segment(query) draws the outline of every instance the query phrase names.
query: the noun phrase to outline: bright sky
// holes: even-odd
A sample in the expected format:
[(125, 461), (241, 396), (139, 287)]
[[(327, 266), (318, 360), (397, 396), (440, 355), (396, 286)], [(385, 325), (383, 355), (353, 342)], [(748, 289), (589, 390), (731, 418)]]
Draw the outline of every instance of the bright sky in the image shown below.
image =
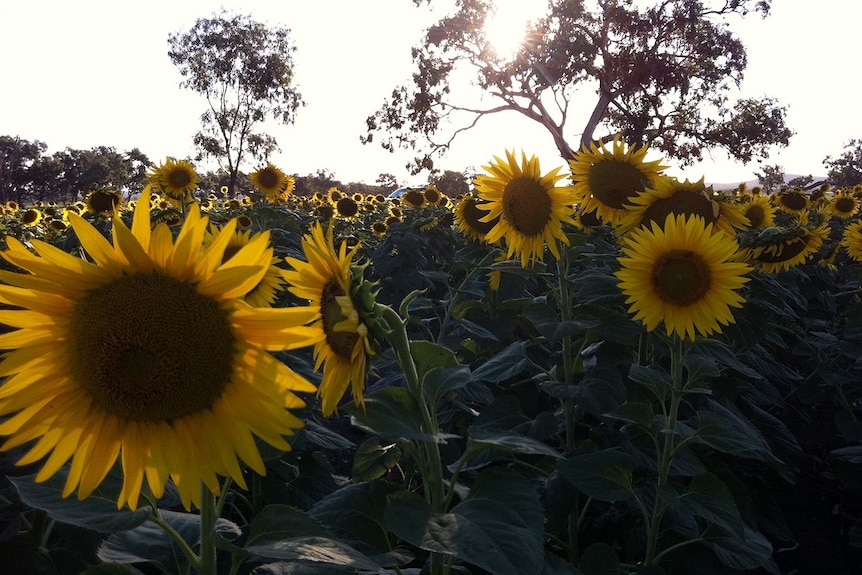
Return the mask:
[[(295, 45), (295, 80), (308, 105), (299, 111), (295, 125), (267, 127), (283, 149), (271, 160), (287, 172), (304, 175), (326, 168), (343, 182), (360, 181), (373, 184), (379, 173), (393, 173), (402, 184), (421, 184), (423, 175), (410, 176), (405, 169), (408, 153), (389, 154), (376, 143), (362, 146), (358, 137), (365, 132), (365, 119), (376, 111), (395, 86), (405, 82), (412, 73), (410, 50), (420, 39), (424, 29), (444, 14), (417, 7), (409, 0), (224, 1), (194, 0), (154, 0), (144, 3), (92, 0), (48, 0), (33, 2), (0, 0), (0, 52), (3, 56), (0, 95), (0, 134), (46, 142), (49, 154), (67, 147), (85, 149), (105, 144), (123, 152), (137, 146), (154, 161), (193, 155), (192, 139), (207, 102), (199, 95), (178, 87), (180, 74), (167, 55), (169, 33), (189, 30), (198, 17), (208, 17), (221, 8), (249, 13), (257, 20), (290, 28)], [(862, 3), (857, 0), (820, 0), (816, 3), (775, 0), (771, 16), (763, 21), (755, 14), (731, 24), (748, 48), (749, 65), (739, 96), (773, 96), (788, 107), (787, 123), (796, 133), (787, 149), (777, 149), (765, 163), (782, 165), (788, 174), (825, 175), (822, 160), (828, 155), (839, 156), (849, 138), (862, 138), (862, 115), (857, 112), (858, 27), (862, 19)], [(511, 113), (487, 118), (476, 128), (461, 136), (439, 167), (452, 170), (477, 169), (510, 148), (538, 155), (544, 172), (563, 164), (549, 136), (539, 125)], [(731, 163), (718, 151), (711, 161), (683, 170), (671, 163), (668, 175), (726, 183), (753, 179), (759, 163), (742, 166)]]

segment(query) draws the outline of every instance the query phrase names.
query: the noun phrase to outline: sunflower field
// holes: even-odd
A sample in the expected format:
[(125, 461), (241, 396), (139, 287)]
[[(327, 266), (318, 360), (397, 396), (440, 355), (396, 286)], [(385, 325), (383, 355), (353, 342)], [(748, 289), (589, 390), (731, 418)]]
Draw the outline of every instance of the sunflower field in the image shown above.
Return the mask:
[(616, 140), (580, 150), (565, 166), (543, 171), (536, 156), (508, 151), (488, 162), (467, 195), (451, 199), (432, 186), (392, 198), (327, 190), (296, 197), (293, 178), (271, 163), (249, 175), (255, 188), (238, 198), (197, 194), (198, 176), (191, 162), (170, 160), (151, 167), (143, 194), (127, 203), (118, 192), (100, 189), (78, 204), (4, 205), (0, 217), (0, 439), (0, 553), (4, 573), (116, 575), (168, 574), (659, 575), (862, 573), (862, 215), (862, 188), (787, 188), (772, 194), (743, 186), (725, 190), (673, 177), (648, 151)]

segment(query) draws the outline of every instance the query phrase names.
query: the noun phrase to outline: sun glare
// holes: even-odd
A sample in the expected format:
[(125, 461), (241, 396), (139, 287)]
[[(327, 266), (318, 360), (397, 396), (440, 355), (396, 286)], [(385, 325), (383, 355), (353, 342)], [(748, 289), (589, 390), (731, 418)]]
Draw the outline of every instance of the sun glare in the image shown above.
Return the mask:
[(498, 0), (488, 14), (483, 26), (483, 33), (489, 45), (498, 56), (502, 58), (512, 57), (521, 49), (527, 33), (529, 24), (541, 15), (542, 0)]

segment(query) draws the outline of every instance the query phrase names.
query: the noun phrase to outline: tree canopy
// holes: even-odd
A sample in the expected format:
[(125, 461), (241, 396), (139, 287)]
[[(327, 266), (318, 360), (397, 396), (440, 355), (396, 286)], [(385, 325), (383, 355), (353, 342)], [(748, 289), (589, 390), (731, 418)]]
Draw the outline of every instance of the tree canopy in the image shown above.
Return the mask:
[(851, 139), (845, 144), (844, 151), (838, 157), (828, 156), (824, 159), (823, 163), (828, 169), (827, 178), (833, 185), (851, 187), (862, 183), (862, 139)]
[[(491, 0), (456, 0), (455, 11), (430, 27), (412, 52), (415, 68), (411, 85), (397, 86), (378, 111), (367, 119), (367, 133), (360, 138), (365, 144), (377, 140), (386, 149), (404, 148), (416, 151), (411, 170), (433, 169), (435, 157), (442, 156), (456, 137), (490, 115), (516, 111), (546, 128), (564, 160), (590, 141), (606, 141), (619, 134), (632, 145), (648, 145), (687, 166), (702, 159), (704, 150), (718, 148), (745, 164), (755, 158), (767, 158), (772, 145), (786, 146), (792, 133), (785, 123), (786, 109), (771, 97), (731, 100), (730, 91), (739, 88), (747, 63), (745, 47), (729, 28), (730, 16), (742, 17), (754, 11), (766, 18), (772, 0), (668, 0), (646, 3), (635, 0), (549, 0), (547, 11), (533, 20), (519, 51), (514, 56), (496, 54), (482, 27), (496, 3)], [(453, 79), (468, 72), (483, 98), (468, 98)], [(591, 108), (585, 109), (575, 99), (593, 94)], [(413, 0), (418, 5), (429, 0)]]
[(223, 10), (207, 18), (200, 18), (188, 32), (171, 34), (168, 39), (170, 60), (178, 67), (183, 79), (180, 85), (205, 96), (209, 107), (201, 116), (202, 128), (193, 139), (202, 157), (214, 157), (224, 161), (230, 177), (229, 190), (233, 195), (241, 164), (246, 154), (263, 163), (272, 152), (278, 149), (276, 140), (258, 128), (268, 117), (285, 124), (293, 123), (297, 109), (305, 103), (294, 83), (292, 54), (296, 50), (287, 28), (266, 26), (247, 15), (231, 14)]

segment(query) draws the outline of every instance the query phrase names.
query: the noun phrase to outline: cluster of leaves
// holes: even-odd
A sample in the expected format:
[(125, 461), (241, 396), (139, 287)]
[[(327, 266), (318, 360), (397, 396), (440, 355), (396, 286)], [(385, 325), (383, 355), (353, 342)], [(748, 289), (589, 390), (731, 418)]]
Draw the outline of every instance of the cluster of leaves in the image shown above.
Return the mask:
[[(377, 281), (377, 300), (397, 309), (405, 330), (403, 345), (381, 343), (372, 363), (364, 408), (346, 403), (338, 417), (323, 420), (312, 397), (303, 416), (307, 423), (286, 454), (261, 445), (267, 464), (267, 476), (248, 475), (249, 491), (229, 487), (217, 527), (220, 559), (235, 573), (463, 573), (592, 575), (617, 573), (668, 574), (780, 573), (815, 556), (821, 567), (826, 560), (814, 536), (827, 534), (840, 543), (828, 569), (834, 574), (861, 560), (862, 513), (857, 496), (862, 484), (862, 424), (862, 309), (859, 266), (800, 265), (778, 275), (755, 273), (745, 290), (746, 305), (722, 335), (694, 342), (678, 366), (670, 340), (661, 333), (648, 333), (628, 316), (616, 279), (618, 245), (612, 231), (600, 227), (588, 234), (572, 229), (560, 262), (549, 257), (528, 270), (513, 262), (495, 262), (496, 249), (465, 239), (454, 230), (444, 208), (410, 210), (385, 236), (372, 235), (363, 221), (336, 222), (336, 235), (359, 240), (366, 278)], [(187, 573), (190, 565), (178, 546), (154, 521), (151, 509), (115, 511), (116, 476), (85, 501), (61, 498), (62, 473), (41, 485), (31, 481), (35, 467), (14, 468), (17, 451), (3, 456), (2, 556), (14, 568), (31, 573)], [(269, 228), (277, 255), (301, 257), (300, 236), (315, 217), (292, 206), (257, 204), (210, 214), (216, 221), (245, 213), (257, 228)], [(169, 492), (158, 504), (160, 518), (193, 547), (198, 543), (200, 521)], [(280, 354), (280, 358), (313, 382), (317, 377), (309, 350)], [(488, 275), (502, 273), (498, 290), (489, 290)], [(73, 235), (57, 244), (74, 251)], [(286, 292), (278, 305), (293, 303)]]

